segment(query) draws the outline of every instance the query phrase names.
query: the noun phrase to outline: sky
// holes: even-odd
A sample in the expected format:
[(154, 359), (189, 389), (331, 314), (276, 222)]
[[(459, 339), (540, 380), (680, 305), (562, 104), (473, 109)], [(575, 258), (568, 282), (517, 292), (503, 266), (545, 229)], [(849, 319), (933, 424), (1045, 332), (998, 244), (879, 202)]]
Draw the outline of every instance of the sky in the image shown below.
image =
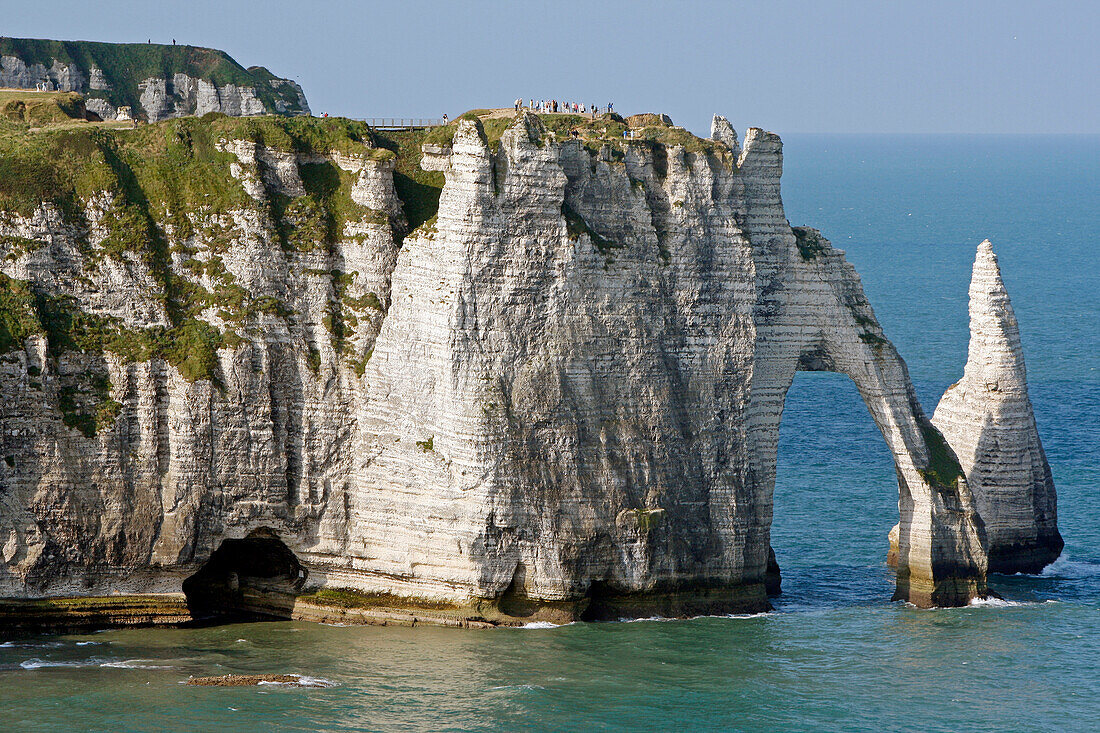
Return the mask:
[(125, 42), (172, 41), (223, 49), (244, 66), (261, 65), (301, 83), (315, 115), (453, 117), (471, 108), (510, 106), (515, 98), (557, 98), (602, 106), (612, 100), (618, 113), (662, 112), (696, 133), (707, 133), (712, 114), (725, 114), (739, 131), (751, 126), (787, 133), (1100, 133), (1100, 1), (863, 1), (682, 2), (561, 0), (555, 2), (390, 0), (382, 3), (341, 0), (191, 0), (173, 3), (124, 0), (56, 0), (40, 3), (0, 0), (0, 33), (8, 36)]

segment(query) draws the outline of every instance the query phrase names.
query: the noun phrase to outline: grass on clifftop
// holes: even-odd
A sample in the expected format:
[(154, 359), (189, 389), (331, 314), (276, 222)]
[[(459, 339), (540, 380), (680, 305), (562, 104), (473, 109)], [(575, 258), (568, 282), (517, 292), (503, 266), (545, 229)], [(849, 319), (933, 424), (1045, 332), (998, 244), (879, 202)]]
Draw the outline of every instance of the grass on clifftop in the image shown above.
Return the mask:
[[(29, 334), (47, 333), (52, 353), (66, 349), (115, 352), (132, 361), (158, 356), (175, 365), (188, 380), (214, 379), (217, 366), (216, 350), (238, 336), (220, 331), (199, 317), (206, 308), (217, 307), (223, 319), (236, 324), (255, 312), (281, 312), (279, 305), (239, 287), (214, 255), (204, 262), (190, 257), (180, 240), (198, 233), (214, 254), (234, 244), (230, 236), (209, 228), (211, 216), (263, 206), (248, 195), (229, 169), (237, 157), (218, 148), (231, 139), (259, 141), (273, 149), (320, 155), (332, 151), (372, 159), (392, 157), (391, 151), (369, 147), (373, 139), (367, 125), (348, 120), (305, 118), (233, 118), (211, 113), (201, 118), (180, 118), (125, 131), (85, 127), (27, 133), (25, 127), (0, 128), (0, 211), (29, 216), (44, 202), (53, 203), (76, 232), (88, 232), (88, 203), (106, 204), (100, 222), (108, 236), (94, 247), (86, 238), (79, 242), (89, 267), (95, 268), (104, 258), (141, 260), (158, 285), (152, 296), (163, 301), (171, 327), (130, 330), (112, 320), (84, 313), (67, 301), (36, 295), (32, 305), (29, 286), (10, 279), (0, 280), (0, 352), (18, 348)], [(387, 222), (386, 215), (355, 203), (349, 194), (356, 177), (324, 157), (299, 166), (306, 195), (292, 199), (268, 190), (278, 238), (290, 249), (330, 248), (349, 220)], [(211, 275), (215, 284), (211, 291), (198, 286), (171, 263), (173, 253), (184, 256), (183, 270)], [(7, 236), (1, 242), (14, 252), (32, 250), (37, 243)]]
[(270, 111), (275, 111), (275, 99), (281, 99), (292, 110), (298, 109), (298, 94), (290, 88), (272, 86), (272, 73), (261, 67), (246, 69), (221, 50), (182, 45), (133, 43), (125, 44), (84, 41), (65, 41), (0, 37), (0, 56), (15, 56), (28, 65), (40, 64), (49, 69), (55, 61), (66, 65), (77, 64), (86, 75), (93, 67), (102, 70), (110, 88), (106, 90), (86, 90), (86, 96), (107, 99), (113, 106), (130, 105), (136, 115), (141, 112), (139, 83), (149, 78), (172, 79), (176, 73), (207, 80), (220, 87), (230, 84), (254, 88), (256, 95)]
[(414, 230), (434, 219), (438, 211), (439, 201), (445, 178), (443, 172), (422, 170), (420, 166), (422, 155), (421, 148), (437, 130), (445, 130), (449, 127), (388, 131), (379, 131), (375, 133), (376, 144), (396, 155), (396, 167), (394, 173), (394, 185), (403, 207), (410, 230)]
[(56, 93), (13, 90), (2, 90), (0, 94), (0, 117), (18, 123), (22, 123), (30, 127), (41, 127), (48, 124), (67, 123), (76, 120), (84, 121), (86, 112), (83, 97), (77, 93), (65, 92)]
[(370, 149), (374, 139), (371, 129), (367, 123), (345, 118), (325, 118), (302, 116), (289, 118), (270, 116), (239, 118), (213, 113), (200, 118), (210, 122), (214, 130), (233, 137), (249, 139), (276, 150), (306, 154), (325, 154), (333, 152), (379, 158), (391, 157), (383, 148)]
[[(420, 169), (423, 145), (450, 146), (461, 120), (474, 121), (483, 140), (494, 152), (498, 147), (501, 136), (515, 123), (516, 115), (506, 110), (473, 109), (463, 114), (447, 125), (419, 129), (375, 131), (374, 136), (377, 145), (397, 155), (394, 183), (411, 230), (432, 225), (438, 212), (439, 198), (445, 179), (443, 172), (430, 172)], [(605, 144), (612, 147), (612, 160), (622, 160), (623, 146), (631, 143), (659, 147), (654, 156), (660, 170), (665, 168), (665, 146), (683, 145), (688, 152), (728, 153), (724, 147), (712, 141), (698, 138), (685, 130), (664, 125), (658, 115), (650, 115), (656, 124), (633, 132), (637, 136), (632, 140), (623, 139), (623, 134), (629, 127), (620, 115), (606, 113), (594, 119), (590, 115), (572, 114), (538, 114), (539, 119), (559, 143), (573, 138), (574, 131), (592, 155), (598, 153)], [(588, 229), (578, 216), (567, 214), (572, 236)], [(601, 250), (617, 246), (595, 235), (593, 240)]]

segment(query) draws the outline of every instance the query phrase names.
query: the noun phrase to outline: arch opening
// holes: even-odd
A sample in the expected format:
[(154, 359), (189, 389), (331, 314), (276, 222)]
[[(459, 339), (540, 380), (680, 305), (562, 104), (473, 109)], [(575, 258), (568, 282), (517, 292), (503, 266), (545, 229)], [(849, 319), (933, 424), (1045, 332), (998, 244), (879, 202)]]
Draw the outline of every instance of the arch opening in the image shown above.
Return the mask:
[(896, 571), (886, 565), (888, 531), (899, 521), (899, 479), (893, 453), (853, 380), (843, 373), (799, 369), (786, 395), (779, 431), (770, 545), (783, 570), (783, 595), (777, 604), (848, 605), (861, 602), (875, 603), (890, 598), (895, 589)]
[(291, 618), (295, 600), (306, 580), (307, 572), (292, 551), (273, 533), (260, 530), (245, 538), (224, 540), (206, 563), (183, 583), (183, 589), (192, 617), (200, 621), (218, 623), (264, 620), (283, 620)]

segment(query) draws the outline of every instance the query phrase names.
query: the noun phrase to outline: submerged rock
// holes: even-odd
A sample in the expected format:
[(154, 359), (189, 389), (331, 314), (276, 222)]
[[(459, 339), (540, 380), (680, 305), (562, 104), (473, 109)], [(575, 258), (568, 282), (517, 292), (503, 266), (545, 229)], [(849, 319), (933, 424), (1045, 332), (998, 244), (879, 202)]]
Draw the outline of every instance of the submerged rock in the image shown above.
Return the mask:
[(294, 687), (330, 687), (333, 683), (327, 680), (294, 674), (229, 674), (218, 676), (196, 677), (192, 676), (186, 681), (186, 685), (232, 687), (271, 684)]
[(1029, 394), (1018, 325), (991, 243), (987, 239), (978, 246), (969, 293), (970, 337), (968, 356), (962, 379), (947, 389), (935, 411), (933, 420), (957, 454), (986, 527), (990, 571), (1006, 573), (1036, 573), (1059, 556), (1064, 544), (1057, 527), (1056, 490), (1039, 435)]

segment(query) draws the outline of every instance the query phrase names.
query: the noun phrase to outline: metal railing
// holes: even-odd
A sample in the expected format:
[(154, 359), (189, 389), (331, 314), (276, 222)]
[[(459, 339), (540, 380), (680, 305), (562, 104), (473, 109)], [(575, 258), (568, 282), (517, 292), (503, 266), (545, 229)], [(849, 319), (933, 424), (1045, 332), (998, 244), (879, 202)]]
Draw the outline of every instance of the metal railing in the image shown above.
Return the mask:
[(385, 118), (378, 117), (374, 118), (356, 118), (367, 123), (373, 128), (381, 130), (415, 129), (439, 126), (444, 124), (442, 119), (424, 118)]

